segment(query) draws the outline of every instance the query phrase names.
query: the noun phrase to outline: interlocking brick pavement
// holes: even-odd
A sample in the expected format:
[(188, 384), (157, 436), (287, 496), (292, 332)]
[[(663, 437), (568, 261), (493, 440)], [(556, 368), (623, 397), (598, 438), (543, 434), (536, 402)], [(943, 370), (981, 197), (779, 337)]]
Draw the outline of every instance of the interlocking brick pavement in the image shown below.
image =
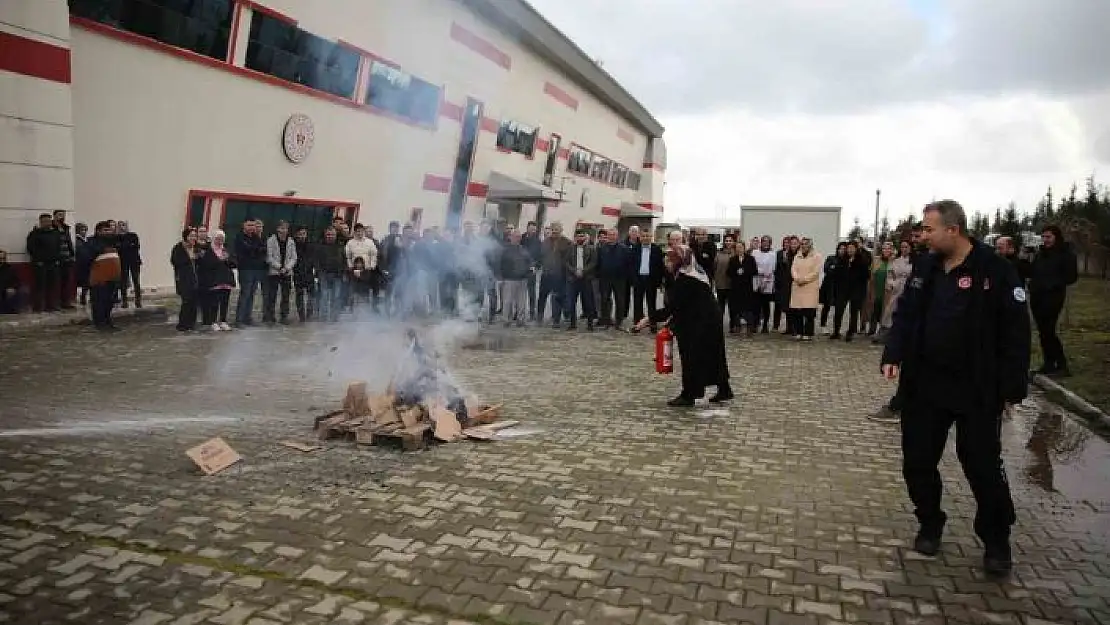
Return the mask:
[[(461, 350), (450, 356), (457, 376), (484, 399), (506, 402), (505, 415), (544, 432), (493, 443), (459, 443), (410, 454), (329, 442), (324, 450), (306, 455), (274, 444), (283, 438), (310, 439), (311, 418), (338, 402), (347, 379), (392, 367), (362, 331), (348, 326), (279, 328), (182, 338), (163, 326), (133, 327), (109, 338), (73, 327), (37, 336), (0, 336), (0, 621), (15, 623), (251, 624), (284, 623), (712, 624), (717, 623), (1110, 623), (1110, 532), (1105, 443), (1073, 428), (1068, 449), (1054, 453), (1054, 486), (1047, 490), (1043, 466), (1031, 467), (1027, 443), (1038, 410), (1023, 407), (1004, 432), (1018, 512), (1015, 574), (1006, 582), (988, 581), (977, 568), (981, 553), (970, 527), (974, 504), (951, 450), (944, 463), (949, 527), (942, 555), (932, 560), (909, 552), (915, 526), (901, 481), (897, 430), (865, 419), (893, 390), (877, 376), (876, 350), (867, 344), (795, 343), (774, 336), (730, 341), (730, 362), (739, 399), (726, 408), (675, 410), (662, 407), (678, 380), (653, 374), (651, 337), (524, 328), (497, 351)], [(215, 434), (225, 437), (246, 461), (216, 476), (201, 477), (182, 452)], [(78, 426), (64, 435), (27, 430)]]

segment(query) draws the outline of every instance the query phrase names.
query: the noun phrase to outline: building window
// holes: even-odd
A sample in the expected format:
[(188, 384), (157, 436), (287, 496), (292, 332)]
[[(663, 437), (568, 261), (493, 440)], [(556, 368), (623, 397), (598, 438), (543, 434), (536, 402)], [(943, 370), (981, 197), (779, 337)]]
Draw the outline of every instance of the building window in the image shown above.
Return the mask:
[(626, 187), (633, 190), (639, 190), (641, 181), (641, 174), (637, 173), (638, 172), (629, 171), (627, 177)]
[(610, 184), (624, 189), (629, 171), (627, 167), (619, 164), (614, 164), (609, 181)]
[(251, 25), (245, 64), (247, 68), (340, 97), (351, 98), (354, 94), (360, 60), (357, 52), (303, 30), (292, 24), (259, 12), (254, 12)]
[(70, 13), (74, 16), (88, 19), (180, 48), (222, 61), (227, 57), (234, 0), (69, 0)]
[(371, 106), (420, 125), (434, 126), (437, 118), (441, 99), (441, 88), (396, 68), (375, 60), (371, 64), (370, 80), (367, 90), (366, 102)]
[(608, 159), (595, 154), (593, 160), (589, 175), (592, 179), (604, 182), (608, 182), (612, 162)]
[(250, 218), (263, 220), (265, 238), (275, 233), (278, 221), (284, 221), (290, 224), (290, 235), (299, 227), (308, 228), (309, 240), (322, 242), (325, 229), (331, 225), (332, 218), (336, 213), (336, 207), (327, 205), (307, 205), (293, 203), (226, 199), (221, 227), (230, 240), (241, 230), (243, 221)]
[(567, 170), (583, 175), (589, 175), (592, 161), (594, 155), (589, 151), (577, 146), (572, 146), (568, 160)]
[(206, 196), (190, 195), (189, 200), (187, 219), (186, 226), (191, 227), (199, 227), (206, 224), (207, 200)]
[(538, 129), (513, 121), (502, 121), (497, 134), (497, 147), (530, 157), (534, 155), (535, 146), (538, 133)]

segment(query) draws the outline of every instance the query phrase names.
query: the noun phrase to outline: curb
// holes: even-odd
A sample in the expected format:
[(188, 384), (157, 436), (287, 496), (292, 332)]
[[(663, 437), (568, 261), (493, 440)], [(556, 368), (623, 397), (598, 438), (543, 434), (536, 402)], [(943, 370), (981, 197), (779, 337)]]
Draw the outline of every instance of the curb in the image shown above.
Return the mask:
[[(91, 325), (91, 321), (86, 310), (74, 315), (39, 314), (29, 315), (20, 319), (0, 321), (0, 334), (19, 333), (45, 328), (59, 328)], [(113, 320), (125, 323), (145, 321), (163, 320), (167, 319), (169, 315), (167, 307), (163, 305), (149, 305), (142, 308), (117, 309), (113, 310)]]
[(1075, 393), (1069, 390), (1054, 380), (1042, 374), (1036, 374), (1032, 380), (1033, 384), (1045, 392), (1049, 399), (1062, 405), (1078, 415), (1089, 421), (1091, 425), (1104, 432), (1110, 432), (1110, 416)]

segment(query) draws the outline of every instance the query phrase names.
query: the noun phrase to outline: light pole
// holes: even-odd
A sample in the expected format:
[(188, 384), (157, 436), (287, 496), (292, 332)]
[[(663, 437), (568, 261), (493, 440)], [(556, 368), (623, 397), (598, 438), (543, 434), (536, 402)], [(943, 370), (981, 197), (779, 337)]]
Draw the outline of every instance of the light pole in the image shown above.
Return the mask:
[(879, 230), (880, 208), (881, 189), (877, 189), (875, 195), (875, 204), (874, 235), (874, 241), (873, 245), (877, 250), (879, 243), (879, 237), (880, 235)]

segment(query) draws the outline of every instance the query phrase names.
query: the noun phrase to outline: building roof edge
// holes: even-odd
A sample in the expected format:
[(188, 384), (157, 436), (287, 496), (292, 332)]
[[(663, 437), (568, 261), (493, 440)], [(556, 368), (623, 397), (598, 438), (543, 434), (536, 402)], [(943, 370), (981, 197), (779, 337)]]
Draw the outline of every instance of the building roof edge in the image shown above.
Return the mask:
[(484, 17), (509, 31), (527, 47), (549, 62), (563, 70), (594, 96), (626, 118), (651, 138), (662, 137), (664, 130), (662, 124), (625, 88), (558, 28), (553, 25), (526, 0), (460, 0)]

